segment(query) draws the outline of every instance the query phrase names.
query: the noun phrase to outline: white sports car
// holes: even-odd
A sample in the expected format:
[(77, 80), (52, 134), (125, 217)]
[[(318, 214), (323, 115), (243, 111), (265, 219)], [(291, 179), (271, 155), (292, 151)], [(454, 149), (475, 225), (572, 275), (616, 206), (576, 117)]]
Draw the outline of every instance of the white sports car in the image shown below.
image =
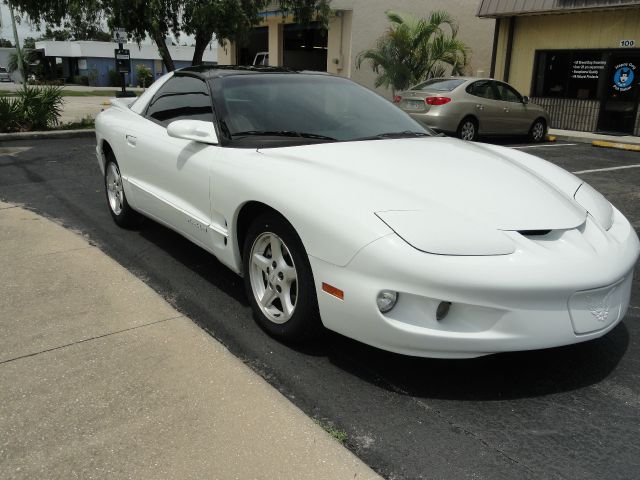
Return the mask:
[(599, 338), (620, 323), (628, 306), (634, 266), (639, 254), (639, 240), (629, 221), (600, 194), (577, 177), (541, 159), (507, 148), (436, 136), (386, 100), (345, 78), (265, 67), (186, 67), (161, 78), (136, 100), (113, 100), (113, 107), (100, 114), (96, 120), (97, 157), (104, 176), (108, 206), (117, 225), (131, 226), (140, 214), (164, 224), (208, 251), (243, 278), (258, 323), (270, 334), (288, 342), (308, 339), (324, 327), (380, 348), (409, 355), (452, 358), (474, 357), (498, 352), (546, 348)]

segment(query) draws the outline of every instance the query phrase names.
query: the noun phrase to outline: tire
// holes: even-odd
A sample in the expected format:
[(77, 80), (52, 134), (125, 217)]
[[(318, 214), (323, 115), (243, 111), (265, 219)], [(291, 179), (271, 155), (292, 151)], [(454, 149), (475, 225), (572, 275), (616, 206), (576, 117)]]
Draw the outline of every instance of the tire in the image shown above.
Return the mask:
[(137, 225), (139, 221), (139, 215), (129, 206), (122, 184), (122, 180), (118, 164), (113, 153), (108, 153), (105, 168), (104, 180), (107, 205), (113, 219), (117, 225), (123, 228), (129, 228)]
[(539, 143), (543, 141), (545, 137), (546, 131), (546, 123), (543, 118), (538, 118), (532, 125), (529, 132), (529, 140), (534, 143)]
[(478, 121), (471, 117), (466, 117), (461, 121), (457, 131), (457, 136), (461, 139), (467, 141), (476, 141), (478, 137)]
[(243, 249), (243, 271), (246, 292), (254, 312), (254, 317), (259, 326), (274, 338), (290, 343), (298, 343), (315, 338), (322, 332), (315, 285), (307, 254), (301, 241), (294, 229), (283, 217), (275, 213), (265, 213), (253, 221), (248, 230)]

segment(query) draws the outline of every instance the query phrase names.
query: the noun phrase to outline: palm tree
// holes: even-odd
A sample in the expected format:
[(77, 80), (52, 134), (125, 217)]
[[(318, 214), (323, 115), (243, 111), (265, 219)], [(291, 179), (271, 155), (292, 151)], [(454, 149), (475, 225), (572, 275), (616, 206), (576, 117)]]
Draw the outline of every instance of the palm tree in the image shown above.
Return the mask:
[(377, 76), (374, 86), (379, 87), (391, 88), (394, 95), (398, 91), (404, 90), (426, 79), (450, 74), (459, 75), (463, 73), (467, 65), (469, 48), (457, 38), (458, 29), (456, 21), (445, 11), (433, 11), (427, 19), (387, 10), (386, 15), (391, 24), (389, 30), (377, 40), (375, 48), (366, 50), (358, 54), (355, 67), (360, 68), (363, 62), (369, 61), (373, 70)]

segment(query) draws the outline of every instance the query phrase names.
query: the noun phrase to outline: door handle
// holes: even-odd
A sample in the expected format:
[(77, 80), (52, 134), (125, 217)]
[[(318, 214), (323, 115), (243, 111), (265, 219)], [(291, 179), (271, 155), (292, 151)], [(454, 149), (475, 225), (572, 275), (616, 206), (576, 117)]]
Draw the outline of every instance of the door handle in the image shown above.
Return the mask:
[(484, 108), (484, 106), (480, 104), (477, 104), (476, 107), (478, 110), (483, 110)]
[(126, 137), (127, 143), (131, 146), (136, 146), (137, 138), (135, 136), (127, 134)]

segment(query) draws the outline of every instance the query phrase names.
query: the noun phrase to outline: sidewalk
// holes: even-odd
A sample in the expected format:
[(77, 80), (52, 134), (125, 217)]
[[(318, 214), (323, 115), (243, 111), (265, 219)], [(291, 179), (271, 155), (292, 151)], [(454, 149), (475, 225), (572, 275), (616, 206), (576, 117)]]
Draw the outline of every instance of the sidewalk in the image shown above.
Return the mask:
[(87, 242), (85, 238), (31, 212), (0, 202), (0, 433), (0, 478), (269, 479), (375, 479), (377, 475), (227, 350), (173, 308), (135, 276)]
[[(554, 137), (558, 140), (577, 143), (586, 143), (593, 144), (593, 142), (598, 142), (636, 146), (640, 146), (640, 137), (628, 135), (607, 135), (595, 133), (555, 129), (549, 129), (548, 135)], [(598, 146), (607, 146), (605, 145), (595, 145)]]

